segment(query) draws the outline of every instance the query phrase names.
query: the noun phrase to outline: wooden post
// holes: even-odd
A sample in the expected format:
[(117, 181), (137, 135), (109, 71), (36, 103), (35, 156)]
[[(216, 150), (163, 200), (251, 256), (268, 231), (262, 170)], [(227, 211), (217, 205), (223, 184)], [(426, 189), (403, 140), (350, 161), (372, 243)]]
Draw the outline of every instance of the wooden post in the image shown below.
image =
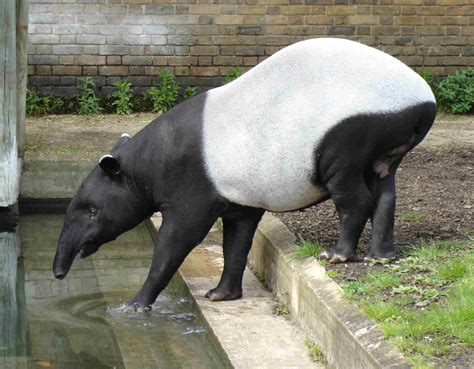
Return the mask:
[(12, 205), (16, 202), (18, 196), (19, 184), (19, 173), (17, 138), (17, 95), (16, 52), (16, 5), (14, 1), (8, 0), (0, 0), (0, 99), (0, 207), (4, 207)]
[(16, 42), (17, 52), (16, 54), (17, 58), (17, 132), (18, 152), (20, 157), (23, 157), (25, 138), (25, 113), (26, 107), (25, 102), (26, 98), (27, 78), (27, 55), (28, 33), (28, 12), (29, 4), (28, 0), (16, 0), (17, 8), (16, 34), (17, 38)]

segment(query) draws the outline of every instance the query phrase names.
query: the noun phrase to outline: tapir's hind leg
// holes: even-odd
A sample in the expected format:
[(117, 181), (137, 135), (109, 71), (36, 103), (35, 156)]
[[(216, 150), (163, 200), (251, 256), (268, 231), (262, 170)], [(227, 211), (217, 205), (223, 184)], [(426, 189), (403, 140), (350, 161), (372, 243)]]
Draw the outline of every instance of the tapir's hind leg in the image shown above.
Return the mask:
[(394, 259), (396, 256), (393, 237), (395, 209), (396, 203), (395, 178), (396, 171), (402, 159), (401, 157), (392, 164), (388, 170), (388, 174), (382, 178), (376, 173), (371, 172), (367, 179), (368, 185), (374, 199), (374, 208), (371, 216), (372, 222), (372, 236), (368, 252), (365, 259)]
[(224, 241), (223, 245), (224, 255), (224, 269), (219, 283), (217, 287), (207, 292), (206, 297), (213, 301), (230, 300), (238, 299), (242, 297), (242, 284), (243, 274), (246, 266), (247, 258), (255, 231), (264, 212), (263, 209), (236, 206), (230, 209), (223, 215)]
[(354, 257), (360, 235), (372, 211), (373, 205), (373, 199), (361, 171), (356, 169), (350, 174), (344, 171), (332, 178), (327, 184), (327, 188), (335, 204), (340, 220), (340, 232), (338, 241), (335, 245), (326, 249), (320, 256), (328, 260), (332, 263), (337, 263), (344, 262)]

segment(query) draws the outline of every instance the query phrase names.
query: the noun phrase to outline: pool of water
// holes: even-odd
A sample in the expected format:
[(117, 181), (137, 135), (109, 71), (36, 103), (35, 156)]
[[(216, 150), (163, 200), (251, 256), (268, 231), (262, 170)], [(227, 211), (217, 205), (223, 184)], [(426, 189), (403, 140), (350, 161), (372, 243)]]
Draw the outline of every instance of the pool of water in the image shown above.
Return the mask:
[(62, 215), (27, 215), (20, 218), (16, 233), (11, 225), (0, 230), (0, 368), (104, 369), (109, 368), (221, 368), (229, 366), (213, 336), (200, 316), (182, 281), (177, 277), (159, 297), (150, 313), (126, 313), (119, 307), (136, 293), (147, 275), (152, 253), (152, 237), (146, 225), (141, 225), (113, 242), (103, 246), (94, 256), (86, 259), (77, 259), (66, 279), (61, 281), (54, 279), (51, 268), (57, 240), (62, 224)]

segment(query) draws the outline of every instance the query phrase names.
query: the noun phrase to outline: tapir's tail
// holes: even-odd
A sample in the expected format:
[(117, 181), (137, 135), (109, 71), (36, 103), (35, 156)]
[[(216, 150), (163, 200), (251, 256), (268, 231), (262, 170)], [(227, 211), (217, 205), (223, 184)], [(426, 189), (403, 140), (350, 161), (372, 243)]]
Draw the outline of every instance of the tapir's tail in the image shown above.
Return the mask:
[(415, 127), (415, 136), (411, 148), (412, 148), (419, 144), (425, 137), (431, 128), (434, 122), (436, 115), (436, 104), (434, 101), (424, 102), (421, 108), (422, 114), (420, 119), (418, 123)]
[(428, 133), (433, 124), (436, 114), (436, 103), (434, 102), (426, 102), (415, 108), (421, 113), (417, 114), (419, 120), (415, 123), (414, 131), (409, 141), (402, 145), (392, 148), (376, 159), (372, 164), (372, 170), (381, 178), (386, 177), (389, 173), (390, 166), (394, 163), (402, 159), (405, 154), (421, 142)]

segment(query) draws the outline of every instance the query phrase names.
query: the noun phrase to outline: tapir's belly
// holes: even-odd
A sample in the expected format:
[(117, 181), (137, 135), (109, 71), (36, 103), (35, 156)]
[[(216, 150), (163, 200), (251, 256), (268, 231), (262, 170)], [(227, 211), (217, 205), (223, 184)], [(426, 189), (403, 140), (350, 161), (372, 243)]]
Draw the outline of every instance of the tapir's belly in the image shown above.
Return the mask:
[(350, 123), (350, 118), (361, 114), (383, 116), (398, 113), (409, 107), (427, 101), (435, 101), (430, 88), (415, 72), (394, 58), (377, 50), (351, 41), (319, 39), (300, 42), (280, 51), (228, 85), (207, 92), (202, 114), (203, 130), (203, 153), (208, 176), (222, 196), (235, 203), (278, 211), (292, 210), (312, 204), (328, 195), (321, 189), (316, 187), (315, 174), (315, 153), (327, 133), (341, 122)]

